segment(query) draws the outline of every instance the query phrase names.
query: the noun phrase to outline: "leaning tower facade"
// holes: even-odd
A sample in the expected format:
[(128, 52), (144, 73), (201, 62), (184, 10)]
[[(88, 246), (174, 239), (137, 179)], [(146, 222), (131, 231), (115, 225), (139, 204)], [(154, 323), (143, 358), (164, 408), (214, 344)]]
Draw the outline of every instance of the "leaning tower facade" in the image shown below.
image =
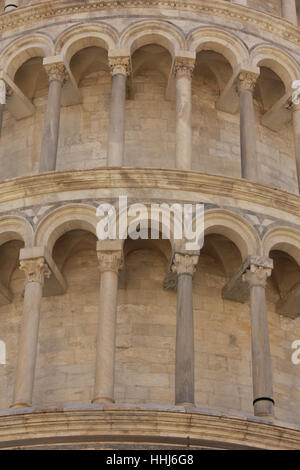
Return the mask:
[[(59, 448), (128, 449), (133, 448), (300, 449), (300, 28), (300, 3), (295, 0), (176, 0), (40, 0), (7, 0), (1, 2), (0, 32), (0, 448)], [(201, 206), (204, 210), (203, 244), (197, 249), (189, 250), (182, 240), (176, 240), (172, 226), (167, 237), (162, 216), (158, 221), (156, 236), (132, 237), (127, 229), (132, 221), (128, 215), (125, 236), (104, 240), (99, 235), (100, 206), (117, 208), (121, 200), (133, 208)], [(153, 214), (151, 210), (135, 231), (149, 235)]]

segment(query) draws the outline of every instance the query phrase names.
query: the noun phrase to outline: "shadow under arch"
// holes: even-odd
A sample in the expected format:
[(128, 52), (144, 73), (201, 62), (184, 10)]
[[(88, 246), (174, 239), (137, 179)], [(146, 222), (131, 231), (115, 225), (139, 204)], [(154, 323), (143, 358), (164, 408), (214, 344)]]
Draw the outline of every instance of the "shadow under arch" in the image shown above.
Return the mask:
[(173, 58), (180, 49), (184, 49), (184, 35), (178, 28), (163, 21), (141, 21), (126, 29), (122, 34), (120, 38), (120, 47), (129, 49), (131, 54), (131, 55), (138, 49), (143, 46), (150, 44), (157, 44), (168, 50)]
[(299, 79), (300, 73), (300, 68), (295, 59), (283, 50), (270, 44), (261, 44), (256, 46), (251, 50), (250, 57), (250, 62), (252, 66), (259, 67), (263, 66), (272, 70), (282, 81), (287, 91), (289, 90), (293, 81)]
[(26, 62), (30, 59), (36, 57), (45, 57), (53, 55), (54, 51), (54, 44), (51, 38), (42, 33), (37, 33), (25, 36), (16, 40), (8, 46), (1, 54), (1, 60), (0, 58), (1, 67), (10, 77), (13, 80), (18, 69)]
[(249, 53), (247, 48), (243, 42), (237, 37), (217, 28), (196, 28), (189, 33), (186, 42), (188, 50), (195, 53), (205, 50), (211, 50), (224, 56), (228, 61), (234, 70), (238, 66), (249, 61)]
[(51, 255), (55, 243), (64, 233), (76, 229), (80, 229), (88, 231), (96, 235), (96, 227), (98, 220), (96, 216), (96, 209), (91, 206), (77, 204), (79, 205), (70, 205), (61, 207), (52, 211), (41, 220), (36, 230), (34, 241), (36, 246), (42, 246), (47, 248)]
[(239, 250), (243, 261), (250, 255), (261, 255), (262, 251), (261, 242), (257, 233), (253, 227), (241, 216), (226, 210), (211, 209), (205, 212), (204, 217), (204, 235), (215, 234), (223, 235), (234, 243)]
[(61, 54), (66, 63), (69, 64), (73, 56), (79, 51), (88, 47), (94, 46), (102, 48), (108, 51), (115, 50), (118, 38), (117, 32), (111, 27), (105, 24), (99, 23), (94, 23), (90, 24), (80, 24), (72, 27), (61, 34), (56, 41), (55, 48), (55, 54)]

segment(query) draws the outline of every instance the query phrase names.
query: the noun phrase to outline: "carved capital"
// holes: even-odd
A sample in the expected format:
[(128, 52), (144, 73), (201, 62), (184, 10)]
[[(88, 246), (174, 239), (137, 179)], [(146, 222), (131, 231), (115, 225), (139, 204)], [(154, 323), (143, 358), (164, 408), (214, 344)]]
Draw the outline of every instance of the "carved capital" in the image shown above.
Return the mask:
[(271, 276), (272, 270), (271, 268), (256, 265), (252, 264), (248, 270), (243, 274), (243, 278), (242, 278), (244, 282), (247, 282), (250, 288), (255, 287), (260, 287), (265, 288), (266, 286), (267, 278)]
[(121, 74), (126, 76), (130, 75), (131, 71), (131, 62), (130, 57), (124, 56), (118, 56), (114, 57), (109, 57), (109, 66), (111, 71), (111, 75)]
[(174, 74), (176, 78), (185, 77), (191, 78), (192, 76), (195, 64), (195, 60), (190, 58), (177, 58), (175, 59), (174, 68)]
[(194, 255), (182, 254), (176, 253), (173, 261), (172, 270), (173, 272), (177, 273), (178, 276), (182, 274), (187, 274), (193, 276), (194, 273), (199, 259), (199, 256)]
[(63, 82), (67, 80), (68, 76), (64, 63), (60, 62), (56, 62), (58, 63), (44, 64), (44, 67), (48, 75), (49, 81), (49, 82), (54, 81), (58, 81), (63, 84)]
[(117, 273), (122, 266), (122, 251), (97, 251), (97, 254), (99, 262), (99, 267), (101, 274), (102, 272), (111, 271)]
[(26, 283), (37, 282), (43, 285), (45, 277), (49, 279), (51, 272), (43, 257), (38, 258), (30, 259), (25, 259), (20, 261), (20, 269), (24, 271), (26, 276)]
[(248, 71), (241, 71), (238, 77), (238, 91), (249, 91), (253, 94), (255, 87), (259, 74), (254, 72)]

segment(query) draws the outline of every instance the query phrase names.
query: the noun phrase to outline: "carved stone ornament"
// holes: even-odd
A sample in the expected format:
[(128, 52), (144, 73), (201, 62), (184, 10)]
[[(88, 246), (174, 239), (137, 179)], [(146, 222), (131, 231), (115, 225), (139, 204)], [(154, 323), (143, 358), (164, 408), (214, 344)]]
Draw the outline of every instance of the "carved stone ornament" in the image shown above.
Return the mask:
[(176, 78), (185, 77), (191, 78), (192, 76), (195, 64), (195, 60), (194, 59), (182, 58), (177, 58), (176, 60), (175, 58), (174, 71), (174, 75)]
[(22, 260), (20, 262), (20, 269), (24, 271), (26, 276), (26, 283), (33, 282), (37, 282), (43, 285), (44, 283), (44, 278), (50, 278), (51, 272), (43, 257), (38, 258)]
[(118, 273), (119, 270), (122, 266), (122, 252), (120, 251), (97, 251), (97, 254), (99, 262), (99, 268), (101, 273), (103, 272), (110, 271)]
[(45, 64), (44, 67), (48, 75), (49, 81), (58, 81), (62, 83), (67, 80), (68, 76), (64, 63), (55, 63), (51, 64)]
[(239, 74), (238, 79), (238, 91), (249, 91), (253, 93), (255, 88), (256, 83), (259, 76), (257, 73), (248, 71), (243, 71)]
[(177, 273), (177, 275), (187, 274), (193, 276), (194, 273), (199, 259), (199, 256), (194, 255), (182, 254), (176, 253), (173, 261), (172, 270), (173, 272)]
[(266, 286), (267, 278), (271, 276), (272, 270), (271, 268), (267, 268), (263, 266), (252, 265), (251, 264), (250, 269), (247, 270), (243, 276), (243, 281), (247, 282), (248, 283), (250, 288), (253, 287), (260, 287), (265, 288)]
[(127, 57), (122, 56), (118, 57), (109, 57), (109, 64), (112, 76), (117, 74), (121, 74), (126, 76), (130, 75), (131, 69), (131, 64), (130, 57)]

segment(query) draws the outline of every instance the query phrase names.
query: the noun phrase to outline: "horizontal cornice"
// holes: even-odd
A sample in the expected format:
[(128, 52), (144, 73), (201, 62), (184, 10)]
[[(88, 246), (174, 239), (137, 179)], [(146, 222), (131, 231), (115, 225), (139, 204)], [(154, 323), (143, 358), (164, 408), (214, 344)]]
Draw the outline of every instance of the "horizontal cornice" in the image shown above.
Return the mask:
[(94, 443), (108, 445), (112, 443), (121, 443), (147, 445), (179, 445), (183, 447), (199, 447), (229, 449), (249, 449), (294, 450), (299, 449), (300, 437), (300, 431), (299, 427), (265, 419), (246, 416), (231, 416), (217, 411), (171, 406), (167, 407), (151, 405), (119, 405), (77, 405), (58, 408), (39, 409), (35, 408), (0, 413), (0, 448), (5, 449), (17, 447), (21, 448), (50, 445), (71, 443), (75, 449), (77, 443)]
[(229, 19), (272, 34), (277, 37), (287, 40), (295, 44), (300, 44), (300, 28), (293, 25), (287, 20), (252, 9), (223, 1), (199, 0), (121, 0), (117, 1), (111, 0), (65, 0), (57, 1), (44, 1), (25, 6), (4, 14), (0, 15), (0, 33), (20, 27), (32, 27), (36, 23), (49, 19), (64, 16), (68, 16), (83, 13), (88, 13), (100, 11), (130, 9), (152, 9), (177, 10), (221, 17), (225, 20)]
[(201, 195), (208, 195), (223, 198), (229, 198), (282, 211), (300, 217), (300, 196), (293, 194), (265, 185), (253, 183), (247, 180), (208, 174), (197, 172), (168, 169), (142, 168), (111, 168), (103, 167), (94, 169), (84, 170), (60, 171), (39, 174), (30, 176), (26, 176), (0, 182), (0, 205), (4, 208), (6, 203), (13, 201), (31, 199), (37, 197), (65, 192), (107, 189), (155, 189), (192, 192), (201, 199)]

